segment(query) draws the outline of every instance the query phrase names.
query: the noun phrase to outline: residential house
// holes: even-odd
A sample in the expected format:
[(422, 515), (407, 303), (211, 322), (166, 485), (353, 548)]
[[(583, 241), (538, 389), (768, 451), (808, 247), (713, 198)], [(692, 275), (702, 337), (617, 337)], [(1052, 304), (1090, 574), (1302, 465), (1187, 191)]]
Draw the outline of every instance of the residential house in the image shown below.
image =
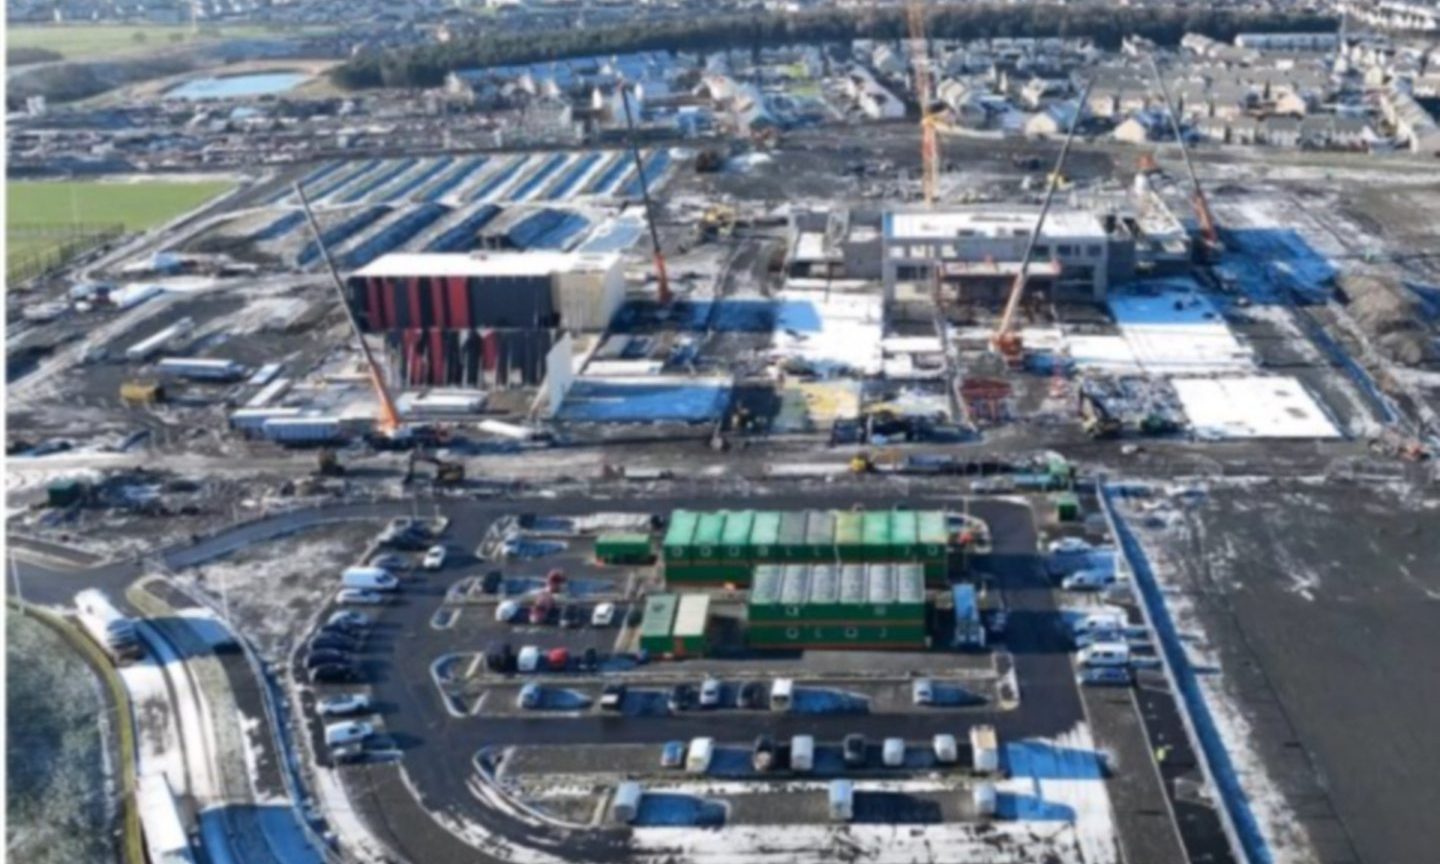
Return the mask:
[(1332, 146), (1345, 149), (1365, 149), (1375, 142), (1376, 138), (1375, 132), (1366, 119), (1362, 117), (1354, 117), (1336, 116), (1332, 128)]
[(1335, 120), (1333, 115), (1306, 116), (1300, 121), (1299, 140), (1300, 146), (1315, 149), (1327, 149), (1332, 146), (1334, 135), (1334, 126)]
[(1261, 123), (1260, 136), (1264, 144), (1279, 147), (1298, 147), (1300, 142), (1301, 121), (1296, 118), (1273, 116), (1265, 118)]
[(1067, 134), (1071, 125), (1076, 122), (1080, 107), (1074, 99), (1054, 103), (1034, 114), (1025, 122), (1024, 133), (1027, 138), (1053, 138), (1062, 137)]
[(1112, 133), (1114, 139), (1127, 143), (1139, 145), (1154, 140), (1163, 134), (1164, 126), (1168, 121), (1164, 115), (1158, 112), (1143, 112), (1129, 117), (1116, 126)]
[(1273, 108), (1273, 113), (1294, 116), (1302, 117), (1308, 114), (1310, 110), (1310, 103), (1305, 97), (1292, 90), (1287, 89), (1279, 92), (1274, 99)]
[(1229, 143), (1230, 124), (1227, 120), (1210, 117), (1203, 117), (1193, 121), (1192, 128), (1197, 136), (1202, 140), (1214, 143)]
[(1261, 122), (1250, 116), (1242, 116), (1227, 121), (1227, 138), (1231, 144), (1252, 145), (1259, 143), (1261, 135)]

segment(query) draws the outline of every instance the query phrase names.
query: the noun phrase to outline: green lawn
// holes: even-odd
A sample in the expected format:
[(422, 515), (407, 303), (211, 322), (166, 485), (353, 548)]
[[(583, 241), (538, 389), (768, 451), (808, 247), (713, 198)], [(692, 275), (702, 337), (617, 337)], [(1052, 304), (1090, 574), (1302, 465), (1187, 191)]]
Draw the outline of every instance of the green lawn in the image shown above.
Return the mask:
[(218, 27), (202, 26), (197, 38), (188, 25), (117, 25), (79, 25), (13, 26), (8, 28), (6, 40), (8, 48), (31, 47), (52, 50), (71, 60), (91, 60), (138, 54), (197, 39), (248, 38), (293, 35), (294, 28), (271, 28), (255, 25), (241, 25)]
[(90, 225), (122, 225), (126, 232), (143, 230), (165, 222), (198, 206), (230, 188), (231, 183), (210, 181), (198, 182), (155, 180), (133, 183), (83, 181), (75, 182), (12, 182), (7, 184), (7, 271), (29, 258), (73, 239), (65, 230), (74, 222)]

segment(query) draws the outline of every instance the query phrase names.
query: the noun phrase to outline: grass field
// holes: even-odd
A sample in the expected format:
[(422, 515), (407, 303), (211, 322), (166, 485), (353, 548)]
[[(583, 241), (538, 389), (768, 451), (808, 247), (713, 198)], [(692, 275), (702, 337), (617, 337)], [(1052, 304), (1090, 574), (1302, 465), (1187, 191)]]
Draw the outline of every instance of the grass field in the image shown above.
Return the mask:
[(198, 39), (202, 41), (229, 38), (246, 38), (293, 35), (293, 29), (243, 25), (219, 27), (202, 27), (197, 37), (188, 25), (65, 25), (8, 27), (6, 39), (8, 49), (29, 47), (53, 50), (69, 60), (94, 60), (139, 54)]
[(76, 222), (86, 225), (119, 225), (126, 231), (141, 231), (162, 223), (198, 206), (230, 188), (230, 183), (211, 181), (195, 182), (157, 180), (134, 183), (78, 182), (12, 182), (7, 184), (7, 273), (13, 279), (27, 277), (17, 269), (74, 239), (68, 227)]

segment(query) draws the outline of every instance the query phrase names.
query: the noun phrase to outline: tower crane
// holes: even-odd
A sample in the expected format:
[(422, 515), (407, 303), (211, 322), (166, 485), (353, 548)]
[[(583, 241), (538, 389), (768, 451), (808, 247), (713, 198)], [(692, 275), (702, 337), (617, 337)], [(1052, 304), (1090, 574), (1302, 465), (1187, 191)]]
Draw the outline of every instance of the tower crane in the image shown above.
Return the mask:
[(1060, 185), (1066, 160), (1077, 129), (1080, 117), (1094, 80), (1085, 84), (1072, 118), (1054, 169), (1049, 176), (1045, 195), (1040, 212), (1026, 243), (1019, 270), (1013, 284), (999, 323), (992, 337), (992, 347), (1012, 365), (1018, 364), (1023, 358), (1023, 344), (1019, 333), (1014, 327), (1014, 320), (1025, 291), (1030, 264), (1056, 191)]
[(1166, 86), (1153, 54), (1148, 54), (1147, 59), (1159, 92), (1163, 100), (1170, 125), (1183, 158), (1192, 187), (1192, 202), (1206, 251), (1212, 253), (1219, 250), (1220, 244), (1217, 226), (1206, 197), (1199, 181)]
[(387, 388), (378, 362), (364, 336), (354, 312), (345, 294), (344, 286), (301, 183), (296, 181), (294, 187), (334, 286), (341, 306), (345, 311), (353, 334), (361, 349), (379, 408), (376, 423), (376, 431), (386, 438), (398, 438), (404, 429), (398, 409)]
[(931, 109), (931, 80), (929, 64), (928, 44), (925, 29), (925, 13), (922, 0), (908, 0), (907, 15), (916, 97), (920, 115), (922, 172), (922, 199), (927, 207), (934, 205), (938, 192), (939, 157), (938, 150), (937, 119)]

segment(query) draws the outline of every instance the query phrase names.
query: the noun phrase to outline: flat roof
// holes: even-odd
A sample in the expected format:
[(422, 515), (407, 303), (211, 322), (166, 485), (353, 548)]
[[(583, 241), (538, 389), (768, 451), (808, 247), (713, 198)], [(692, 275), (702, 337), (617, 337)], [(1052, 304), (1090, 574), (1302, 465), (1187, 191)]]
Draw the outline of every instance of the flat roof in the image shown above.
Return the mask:
[(382, 256), (352, 275), (366, 277), (427, 276), (547, 276), (557, 272), (578, 272), (610, 270), (620, 259), (619, 253), (586, 253), (534, 250), (513, 252), (439, 253), (395, 253)]
[[(892, 211), (885, 214), (884, 226), (886, 238), (921, 239), (946, 239), (958, 236), (1007, 237), (1026, 238), (1032, 232), (1039, 215), (1039, 207), (1023, 209), (976, 208), (924, 211)], [(1046, 218), (1042, 236), (1047, 238), (1070, 237), (1105, 239), (1106, 233), (1099, 217), (1088, 211), (1068, 209), (1052, 209)]]

